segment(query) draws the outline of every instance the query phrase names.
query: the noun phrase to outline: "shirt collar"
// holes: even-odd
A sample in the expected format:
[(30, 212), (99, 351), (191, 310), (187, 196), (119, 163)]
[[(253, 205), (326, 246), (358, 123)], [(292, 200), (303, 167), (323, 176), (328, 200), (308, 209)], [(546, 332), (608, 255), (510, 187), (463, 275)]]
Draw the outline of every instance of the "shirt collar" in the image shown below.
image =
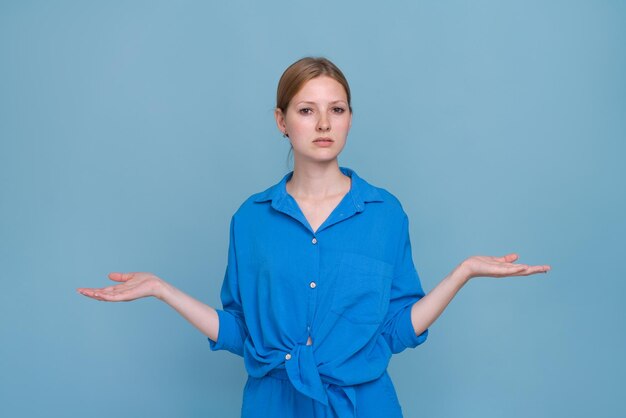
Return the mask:
[[(366, 202), (383, 202), (382, 196), (378, 189), (359, 177), (355, 171), (346, 167), (339, 167), (340, 171), (351, 178), (351, 186), (349, 192), (357, 212), (361, 212), (364, 208)], [(254, 202), (264, 202), (271, 201), (273, 207), (279, 207), (287, 195), (286, 187), (286, 183), (290, 180), (293, 175), (293, 170), (284, 176), (281, 181), (262, 192), (254, 199)]]

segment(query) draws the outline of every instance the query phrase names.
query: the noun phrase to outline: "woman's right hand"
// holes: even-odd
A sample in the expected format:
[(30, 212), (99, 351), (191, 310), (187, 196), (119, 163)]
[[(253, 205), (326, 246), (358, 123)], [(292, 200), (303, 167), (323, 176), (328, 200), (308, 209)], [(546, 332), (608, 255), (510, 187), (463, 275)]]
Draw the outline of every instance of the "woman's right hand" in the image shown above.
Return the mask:
[(110, 279), (121, 284), (100, 288), (77, 288), (78, 293), (97, 300), (111, 302), (130, 301), (144, 297), (153, 296), (167, 303), (204, 334), (213, 341), (217, 341), (219, 330), (219, 315), (215, 309), (199, 301), (179, 290), (165, 281), (153, 274), (144, 272), (124, 273), (113, 272), (108, 275)]
[(102, 288), (78, 288), (77, 291), (81, 294), (88, 297), (102, 301), (116, 302), (123, 301), (130, 301), (145, 297), (153, 296), (161, 299), (161, 297), (165, 283), (162, 279), (151, 273), (141, 272), (124, 273), (112, 272), (108, 276), (111, 280), (122, 283)]

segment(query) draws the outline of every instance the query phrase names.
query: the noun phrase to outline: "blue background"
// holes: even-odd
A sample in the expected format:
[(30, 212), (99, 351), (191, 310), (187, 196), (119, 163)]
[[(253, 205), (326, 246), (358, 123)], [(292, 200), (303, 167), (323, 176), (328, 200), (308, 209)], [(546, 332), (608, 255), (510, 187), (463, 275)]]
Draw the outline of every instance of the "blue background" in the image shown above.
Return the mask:
[(428, 343), (394, 357), (389, 368), (407, 417), (624, 417), (625, 335), (625, 247), (626, 1), (583, 1), (434, 1), (373, 3), (325, 1), (222, 2), (174, 1), (49, 2), (1, 1), (0, 7), (0, 416), (131, 417), (238, 417), (246, 374), (241, 359), (226, 352), (210, 352), (207, 340), (169, 307), (153, 299), (119, 304), (99, 303), (76, 294), (75, 287), (107, 285), (110, 271), (151, 271), (208, 304), (219, 307), (219, 292), (225, 269), (229, 218), (246, 197), (277, 182), (288, 170), (288, 145), (274, 126), (275, 87), (284, 68), (305, 55), (327, 55), (344, 71), (353, 89), (354, 125), (339, 163), (398, 196), (410, 218), (414, 260), (427, 291), (469, 255), (519, 252), (522, 262), (553, 265), (547, 275), (502, 280), (478, 278), (465, 287), (430, 330)]

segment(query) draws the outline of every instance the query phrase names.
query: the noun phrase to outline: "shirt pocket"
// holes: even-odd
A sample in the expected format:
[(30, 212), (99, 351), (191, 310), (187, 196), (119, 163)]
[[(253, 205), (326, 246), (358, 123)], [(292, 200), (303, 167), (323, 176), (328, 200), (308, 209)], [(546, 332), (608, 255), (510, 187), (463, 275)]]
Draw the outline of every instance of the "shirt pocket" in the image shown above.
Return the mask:
[(333, 312), (354, 323), (363, 324), (374, 324), (382, 322), (388, 306), (390, 289), (393, 272), (393, 265), (371, 257), (354, 253), (344, 253), (341, 258), (335, 284), (332, 308)]

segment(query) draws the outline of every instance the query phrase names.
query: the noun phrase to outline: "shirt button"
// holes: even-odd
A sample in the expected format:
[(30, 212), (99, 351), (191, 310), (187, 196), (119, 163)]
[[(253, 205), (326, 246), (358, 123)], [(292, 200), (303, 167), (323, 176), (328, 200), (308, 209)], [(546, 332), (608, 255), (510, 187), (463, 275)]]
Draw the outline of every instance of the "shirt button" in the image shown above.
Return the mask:
[(291, 358), (291, 354), (287, 353), (285, 356), (286, 361), (287, 360), (290, 360)]
[(317, 243), (317, 239), (314, 237), (311, 242), (313, 243), (311, 244), (316, 244)]
[(316, 284), (313, 280), (311, 283), (310, 281), (310, 288), (314, 289), (315, 287), (316, 289)]

